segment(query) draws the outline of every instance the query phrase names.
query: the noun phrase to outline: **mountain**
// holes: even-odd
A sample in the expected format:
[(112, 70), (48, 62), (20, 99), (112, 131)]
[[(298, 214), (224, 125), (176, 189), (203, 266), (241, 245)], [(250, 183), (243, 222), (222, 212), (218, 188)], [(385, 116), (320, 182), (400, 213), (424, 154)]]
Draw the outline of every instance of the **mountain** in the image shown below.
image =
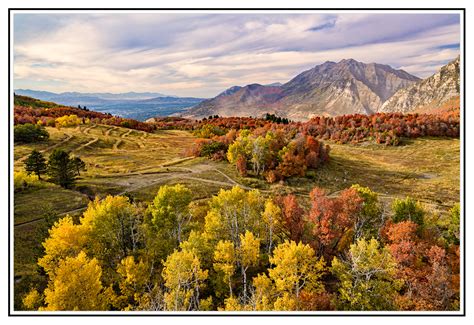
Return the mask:
[(407, 112), (418, 111), (429, 112), (437, 109), (447, 103), (460, 96), (460, 56), (441, 68), (437, 73), (411, 86), (398, 91), (388, 100), (383, 104), (379, 111), (382, 112)]
[(420, 79), (402, 70), (396, 70), (387, 65), (373, 63), (367, 64), (348, 58), (337, 63), (329, 61), (301, 73), (283, 85), (277, 85), (265, 86), (257, 84), (253, 84), (242, 87), (235, 86), (225, 91), (214, 98), (204, 101), (187, 112), (185, 116), (199, 118), (216, 114), (222, 116), (260, 116), (268, 112), (273, 113), (296, 120), (305, 120), (315, 115), (326, 115), (333, 116), (345, 114), (362, 113), (370, 114), (378, 111), (382, 104), (398, 90), (412, 85), (420, 80)]
[(145, 92), (139, 93), (135, 92), (119, 93), (90, 93), (70, 92), (56, 93), (26, 89), (16, 89), (14, 94), (32, 97), (46, 101), (50, 101), (69, 106), (76, 106), (80, 105), (96, 111), (144, 121), (150, 117), (159, 116), (166, 116), (178, 113), (182, 113), (191, 107), (196, 105), (203, 101), (203, 98), (167, 96), (159, 93), (149, 92)]
[[(270, 110), (271, 105), (277, 101), (281, 96), (282, 91), (281, 87), (275, 86), (265, 86), (258, 84), (253, 84), (243, 87), (235, 86), (226, 90), (214, 98), (201, 102), (200, 104), (186, 112), (186, 117), (192, 117), (201, 118), (216, 114), (223, 116), (258, 116)], [(265, 107), (269, 108), (264, 112), (259, 108)]]

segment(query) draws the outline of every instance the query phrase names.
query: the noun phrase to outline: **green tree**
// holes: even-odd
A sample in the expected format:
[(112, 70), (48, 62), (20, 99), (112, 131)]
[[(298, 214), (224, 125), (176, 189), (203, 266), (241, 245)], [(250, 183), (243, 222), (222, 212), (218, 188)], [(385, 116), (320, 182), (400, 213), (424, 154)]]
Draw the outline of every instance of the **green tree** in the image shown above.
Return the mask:
[(77, 176), (81, 175), (80, 174), (80, 171), (84, 171), (86, 170), (86, 166), (84, 161), (79, 158), (81, 157), (73, 157), (71, 160), (71, 168), (73, 168)]
[(70, 188), (74, 184), (76, 175), (76, 171), (73, 164), (68, 152), (60, 149), (55, 149), (49, 157), (48, 162), (48, 174), (53, 182), (65, 188)]
[(338, 279), (339, 283), (337, 303), (339, 307), (344, 310), (391, 310), (395, 309), (394, 301), (397, 295), (397, 291), (401, 288), (402, 283), (396, 279), (397, 264), (387, 248), (380, 248), (379, 242), (375, 239), (368, 241), (362, 237), (356, 243), (351, 245), (348, 254), (347, 260), (342, 260), (335, 257), (332, 262), (331, 271)]
[(41, 175), (45, 174), (47, 171), (47, 167), (46, 160), (42, 154), (38, 151), (37, 150), (33, 150), (30, 155), (29, 155), (25, 161), (24, 166), (25, 164), (25, 169), (28, 174), (35, 173), (41, 181)]
[(159, 232), (166, 232), (166, 236), (175, 240), (178, 245), (183, 240), (182, 236), (186, 226), (191, 220), (191, 215), (189, 211), (189, 205), (192, 199), (192, 191), (180, 184), (173, 186), (166, 185), (161, 187), (158, 192), (152, 203), (149, 207), (152, 217), (151, 222)]
[(395, 199), (392, 205), (392, 209), (394, 213), (392, 218), (393, 222), (397, 223), (403, 221), (411, 221), (419, 225), (423, 225), (424, 221), (424, 211), (420, 203), (412, 198), (408, 197), (405, 199)]
[(100, 202), (98, 198), (94, 201), (90, 203), (81, 220), (81, 226), (85, 228), (92, 240), (88, 243), (88, 247), (95, 257), (102, 261), (104, 266), (108, 266), (114, 270), (119, 261), (135, 252), (138, 246), (138, 230), (140, 223), (139, 217), (135, 208), (125, 196), (108, 196)]
[(216, 243), (220, 240), (228, 240), (232, 241), (235, 247), (240, 247), (240, 235), (245, 233), (247, 229), (259, 237), (264, 229), (261, 215), (264, 209), (264, 199), (258, 190), (246, 191), (235, 185), (231, 190), (225, 190), (221, 189), (218, 195), (213, 197), (210, 203), (210, 209), (205, 218), (205, 231), (207, 236)]
[(14, 128), (14, 142), (21, 142), (28, 143), (42, 141), (49, 139), (49, 134), (44, 127), (35, 124), (25, 123), (27, 124), (16, 125)]
[(357, 215), (354, 227), (354, 237), (357, 239), (361, 237), (372, 238), (370, 237), (377, 238), (378, 236), (378, 232), (383, 224), (384, 220), (383, 221), (382, 207), (378, 199), (378, 194), (372, 191), (367, 187), (363, 187), (357, 184), (351, 186), (351, 188), (355, 189), (363, 201), (361, 210)]

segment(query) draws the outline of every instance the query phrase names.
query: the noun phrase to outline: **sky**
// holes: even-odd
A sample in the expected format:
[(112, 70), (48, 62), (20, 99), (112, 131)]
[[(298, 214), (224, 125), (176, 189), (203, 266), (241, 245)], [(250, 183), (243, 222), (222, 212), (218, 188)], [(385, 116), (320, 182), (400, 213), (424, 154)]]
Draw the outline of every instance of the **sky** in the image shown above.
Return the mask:
[(19, 88), (60, 92), (70, 91), (89, 92), (156, 92), (178, 96), (211, 97), (234, 85), (285, 83), (298, 74), (326, 61), (337, 61), (350, 58), (367, 63), (376, 62), (404, 70), (421, 78), (428, 77), (460, 53), (460, 22), (458, 14), (382, 13), (248, 13), (173, 13), (168, 12), (124, 13), (84, 13), (15, 13), (13, 26), (14, 88)]

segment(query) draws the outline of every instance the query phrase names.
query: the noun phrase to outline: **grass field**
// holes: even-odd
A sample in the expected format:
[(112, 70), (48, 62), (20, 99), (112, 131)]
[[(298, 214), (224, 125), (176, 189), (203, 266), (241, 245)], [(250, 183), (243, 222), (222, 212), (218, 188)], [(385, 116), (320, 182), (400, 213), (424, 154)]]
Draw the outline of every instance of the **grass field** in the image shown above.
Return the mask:
[(23, 159), (34, 149), (41, 150), (46, 157), (55, 147), (71, 151), (85, 161), (87, 169), (77, 181), (76, 190), (65, 190), (53, 185), (14, 194), (14, 248), (16, 305), (19, 301), (19, 294), (28, 289), (28, 284), (35, 277), (36, 261), (41, 254), (41, 239), (45, 234), (45, 221), (38, 220), (46, 210), (61, 214), (72, 211), (76, 214), (82, 213), (79, 209), (87, 206), (88, 197), (130, 193), (136, 200), (151, 201), (161, 185), (182, 183), (192, 190), (195, 199), (209, 198), (223, 188), (239, 185), (247, 189), (258, 188), (265, 194), (295, 193), (306, 197), (314, 186), (320, 186), (332, 194), (356, 183), (366, 186), (379, 193), (380, 197), (388, 203), (395, 198), (411, 196), (423, 202), (427, 207), (443, 212), (460, 200), (460, 141), (456, 139), (427, 138), (411, 140), (398, 147), (388, 147), (380, 145), (343, 145), (331, 144), (330, 163), (315, 171), (311, 171), (308, 178), (291, 178), (284, 183), (268, 184), (263, 180), (240, 177), (234, 167), (225, 162), (217, 162), (202, 158), (185, 159), (183, 153), (192, 145), (194, 138), (190, 133), (183, 131), (159, 131), (153, 134), (116, 127), (101, 125), (84, 125), (76, 128), (48, 129), (51, 138), (45, 142), (32, 145), (14, 145), (15, 170), (23, 169)]

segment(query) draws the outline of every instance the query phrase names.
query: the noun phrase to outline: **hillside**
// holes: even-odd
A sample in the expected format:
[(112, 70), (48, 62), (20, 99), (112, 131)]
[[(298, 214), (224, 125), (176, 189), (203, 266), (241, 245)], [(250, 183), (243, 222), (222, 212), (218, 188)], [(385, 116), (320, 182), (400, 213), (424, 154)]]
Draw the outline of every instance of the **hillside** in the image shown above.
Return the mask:
[(402, 70), (396, 70), (387, 65), (373, 63), (367, 64), (350, 59), (336, 63), (329, 61), (303, 72), (288, 82), (280, 86), (265, 86), (258, 84), (253, 84), (242, 87), (234, 86), (212, 99), (204, 101), (189, 111), (186, 116), (197, 118), (215, 114), (222, 116), (260, 116), (267, 112), (273, 113), (296, 120), (305, 120), (315, 115), (322, 115), (333, 116), (347, 114), (361, 113), (368, 114), (376, 112), (387, 99), (397, 91), (413, 84), (420, 79)]
[(126, 118), (130, 118), (142, 121), (155, 116), (165, 116), (184, 111), (188, 108), (196, 105), (203, 101), (203, 98), (185, 97), (170, 96), (159, 93), (148, 92), (136, 93), (138, 92), (116, 93), (91, 93), (69, 92), (57, 93), (24, 89), (16, 89), (14, 94), (32, 97), (45, 101), (52, 101), (59, 104), (69, 106), (85, 106), (96, 111), (115, 115)]
[(407, 88), (401, 89), (382, 105), (380, 112), (406, 112), (418, 111), (429, 112), (437, 109), (447, 102), (454, 100), (460, 96), (460, 57), (457, 58), (441, 68), (436, 74), (417, 83)]

